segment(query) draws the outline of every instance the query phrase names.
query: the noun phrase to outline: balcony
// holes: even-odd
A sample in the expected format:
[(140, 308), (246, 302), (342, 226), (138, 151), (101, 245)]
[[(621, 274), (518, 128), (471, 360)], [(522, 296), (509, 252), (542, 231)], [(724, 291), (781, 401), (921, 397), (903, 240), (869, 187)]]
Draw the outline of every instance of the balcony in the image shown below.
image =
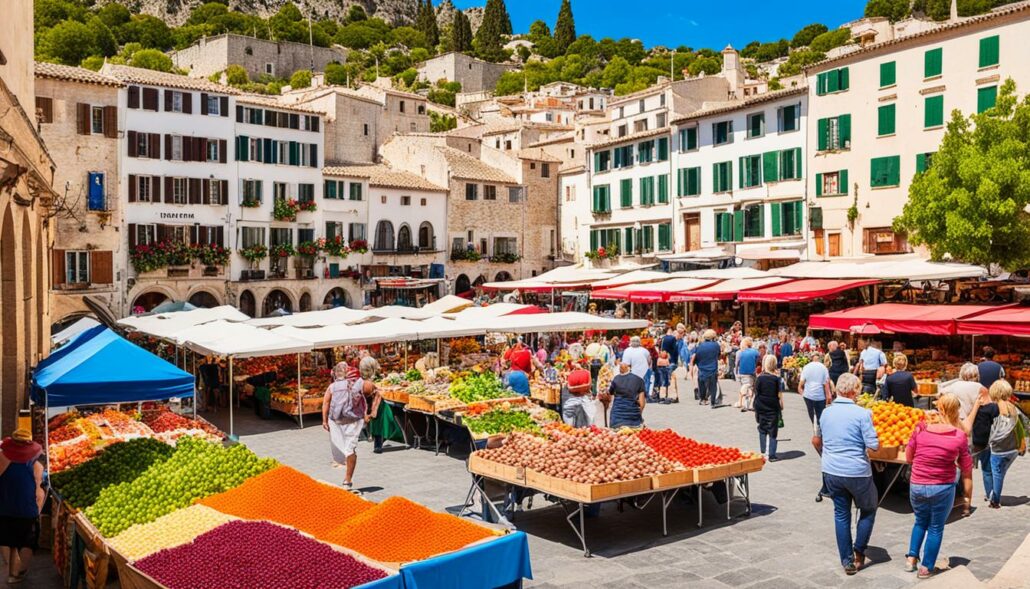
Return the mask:
[(409, 244), (403, 244), (392, 247), (385, 247), (381, 244), (375, 244), (372, 249), (372, 253), (378, 255), (409, 255), (432, 254), (437, 253), (440, 251), (436, 246), (435, 238), (419, 245)]

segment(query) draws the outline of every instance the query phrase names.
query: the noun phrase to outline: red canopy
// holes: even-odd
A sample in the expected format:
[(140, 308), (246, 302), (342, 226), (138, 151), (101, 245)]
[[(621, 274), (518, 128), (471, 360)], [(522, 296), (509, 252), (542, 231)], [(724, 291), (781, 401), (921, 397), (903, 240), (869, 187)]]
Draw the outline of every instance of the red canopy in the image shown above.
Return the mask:
[(789, 278), (777, 277), (763, 277), (759, 278), (737, 278), (726, 280), (708, 287), (679, 293), (669, 298), (669, 302), (704, 301), (731, 300), (746, 291), (763, 288), (793, 281)]
[(975, 305), (924, 305), (885, 303), (876, 305), (848, 309), (841, 311), (809, 316), (809, 328), (848, 331), (853, 326), (869, 323), (878, 327), (882, 330), (898, 333), (918, 333), (936, 335), (956, 335), (956, 322), (960, 319), (997, 309), (997, 306)]
[(740, 292), (737, 297), (739, 301), (782, 302), (804, 301), (832, 296), (845, 290), (878, 283), (877, 279), (859, 280), (833, 279), (803, 279), (786, 283)]
[(655, 303), (673, 300), (683, 292), (712, 285), (719, 281), (713, 279), (675, 278), (666, 281), (629, 285), (595, 291), (591, 294), (591, 298), (624, 300), (636, 303)]
[(993, 308), (989, 311), (961, 318), (957, 323), (957, 334), (985, 335), (1014, 335), (1030, 337), (1030, 307), (1017, 305)]

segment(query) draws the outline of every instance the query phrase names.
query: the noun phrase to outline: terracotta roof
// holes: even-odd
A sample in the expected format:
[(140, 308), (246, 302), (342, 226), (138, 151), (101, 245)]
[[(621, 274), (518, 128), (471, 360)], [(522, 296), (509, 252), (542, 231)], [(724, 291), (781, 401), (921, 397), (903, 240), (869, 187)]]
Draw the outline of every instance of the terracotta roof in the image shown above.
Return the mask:
[(434, 184), (419, 176), (409, 172), (392, 168), (388, 166), (377, 164), (346, 164), (348, 165), (328, 166), (323, 169), (323, 174), (327, 176), (359, 177), (368, 179), (370, 186), (438, 192), (448, 192), (448, 189)]
[(1022, 2), (1004, 7), (1000, 7), (985, 14), (962, 19), (956, 22), (944, 24), (935, 28), (891, 40), (871, 44), (837, 57), (826, 59), (803, 68), (804, 73), (820, 70), (828, 65), (857, 56), (873, 53), (890, 46), (905, 44), (932, 36), (973, 26), (1015, 14), (1026, 12), (1030, 9), (1030, 3)]
[(532, 143), (527, 145), (529, 148), (562, 143), (575, 140), (575, 135), (573, 132), (569, 132)]
[(807, 86), (800, 86), (795, 88), (789, 88), (765, 93), (754, 96), (744, 100), (735, 101), (701, 109), (690, 114), (673, 120), (671, 124), (676, 124), (705, 117), (748, 108), (755, 105), (777, 100), (795, 95), (807, 94)]
[(324, 115), (325, 113), (315, 109), (301, 106), (294, 104), (286, 104), (272, 97), (263, 95), (245, 94), (238, 97), (236, 101), (240, 104), (257, 105), (272, 108), (309, 114)]
[(570, 165), (561, 167), (559, 170), (559, 175), (570, 175), (587, 171), (586, 170), (586, 166), (580, 163), (570, 164)]
[(35, 77), (40, 78), (46, 78), (119, 87), (123, 85), (121, 82), (113, 78), (85, 68), (64, 65), (37, 61), (35, 64)]
[(541, 148), (527, 148), (518, 151), (517, 155), (520, 159), (546, 162), (561, 163), (561, 159), (550, 154)]
[(596, 143), (590, 146), (591, 149), (602, 148), (610, 146), (663, 135), (671, 134), (671, 129), (668, 127), (654, 129), (630, 134), (625, 136), (611, 139), (607, 141)]
[(487, 164), (472, 156), (451, 147), (437, 146), (436, 148), (442, 153), (451, 169), (452, 176), (456, 178), (503, 184), (518, 184), (517, 180), (498, 169)]
[(653, 85), (645, 89), (622, 96), (614, 96), (609, 102), (610, 106), (642, 97), (656, 94), (668, 89), (670, 86), (669, 82), (663, 82), (665, 83)]
[(214, 83), (202, 78), (192, 78), (187, 76), (121, 65), (106, 63), (100, 72), (128, 84), (138, 84), (207, 92), (231, 95), (237, 95), (241, 92), (234, 88)]

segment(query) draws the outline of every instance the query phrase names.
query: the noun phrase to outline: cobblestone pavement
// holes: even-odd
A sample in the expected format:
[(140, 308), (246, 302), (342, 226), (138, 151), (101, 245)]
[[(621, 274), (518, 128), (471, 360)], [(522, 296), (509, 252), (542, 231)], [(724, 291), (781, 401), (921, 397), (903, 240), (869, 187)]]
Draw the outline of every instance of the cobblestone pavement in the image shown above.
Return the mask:
[[(587, 520), (587, 537), (593, 556), (586, 558), (560, 507), (550, 506), (538, 495), (532, 511), (518, 514), (514, 523), (529, 534), (534, 577), (529, 587), (653, 588), (664, 587), (718, 588), (722, 587), (793, 588), (844, 586), (886, 589), (917, 584), (914, 574), (902, 572), (913, 518), (906, 496), (897, 491), (887, 496), (879, 510), (869, 552), (872, 564), (853, 578), (845, 577), (837, 561), (831, 501), (814, 502), (819, 483), (819, 460), (810, 443), (811, 428), (800, 396), (788, 395), (778, 451), (783, 460), (750, 477), (753, 515), (726, 520), (725, 509), (704, 493), (704, 526), (698, 529), (696, 504), (675, 499), (669, 509), (669, 536), (661, 536), (661, 512), (656, 500), (640, 511), (627, 508), (621, 514), (614, 504), (604, 504), (599, 518)], [(992, 577), (1030, 531), (1027, 490), (1030, 486), (1030, 459), (1019, 459), (1007, 475), (1002, 510), (987, 510), (979, 471), (974, 471), (974, 512), (970, 518), (952, 518), (946, 528), (939, 566), (965, 564), (980, 580)], [(399, 493), (438, 510), (454, 510), (462, 504), (471, 482), (464, 465), (465, 450), (434, 456), (433, 450), (404, 449), (396, 443), (379, 456), (372, 453), (371, 443), (361, 443), (355, 485), (374, 501)], [(270, 455), (317, 478), (333, 482), (342, 479), (342, 471), (331, 468), (327, 436), (313, 416), (302, 431), (283, 418), (260, 422), (246, 409), (237, 415), (236, 430), (243, 442), (262, 455)], [(650, 427), (671, 429), (705, 441), (757, 450), (758, 438), (753, 414), (744, 414), (731, 407), (698, 407), (691, 395), (679, 404), (649, 406), (644, 415)], [(49, 559), (41, 556), (25, 588), (58, 587)], [(721, 381), (728, 403), (737, 397), (735, 382)], [(228, 419), (224, 411), (208, 417), (220, 425)], [(743, 501), (734, 501), (733, 515), (744, 512)]]

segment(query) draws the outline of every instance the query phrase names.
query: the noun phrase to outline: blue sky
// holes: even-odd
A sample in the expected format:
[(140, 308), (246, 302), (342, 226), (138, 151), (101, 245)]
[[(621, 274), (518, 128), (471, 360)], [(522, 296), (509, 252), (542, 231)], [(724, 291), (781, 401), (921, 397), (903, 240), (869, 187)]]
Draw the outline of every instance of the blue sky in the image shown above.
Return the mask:
[[(861, 17), (866, 0), (792, 0), (769, 1), (742, 0), (718, 2), (691, 0), (571, 0), (578, 34), (589, 34), (598, 39), (608, 36), (615, 38), (627, 37), (640, 39), (649, 47), (654, 45), (708, 47), (718, 50), (730, 43), (739, 49), (753, 39), (767, 41), (790, 37), (807, 23), (822, 22), (832, 29), (845, 22)], [(561, 0), (505, 0), (515, 32), (526, 32), (531, 22), (541, 18), (553, 28)], [(460, 8), (485, 5), (485, 0), (451, 0)]]

